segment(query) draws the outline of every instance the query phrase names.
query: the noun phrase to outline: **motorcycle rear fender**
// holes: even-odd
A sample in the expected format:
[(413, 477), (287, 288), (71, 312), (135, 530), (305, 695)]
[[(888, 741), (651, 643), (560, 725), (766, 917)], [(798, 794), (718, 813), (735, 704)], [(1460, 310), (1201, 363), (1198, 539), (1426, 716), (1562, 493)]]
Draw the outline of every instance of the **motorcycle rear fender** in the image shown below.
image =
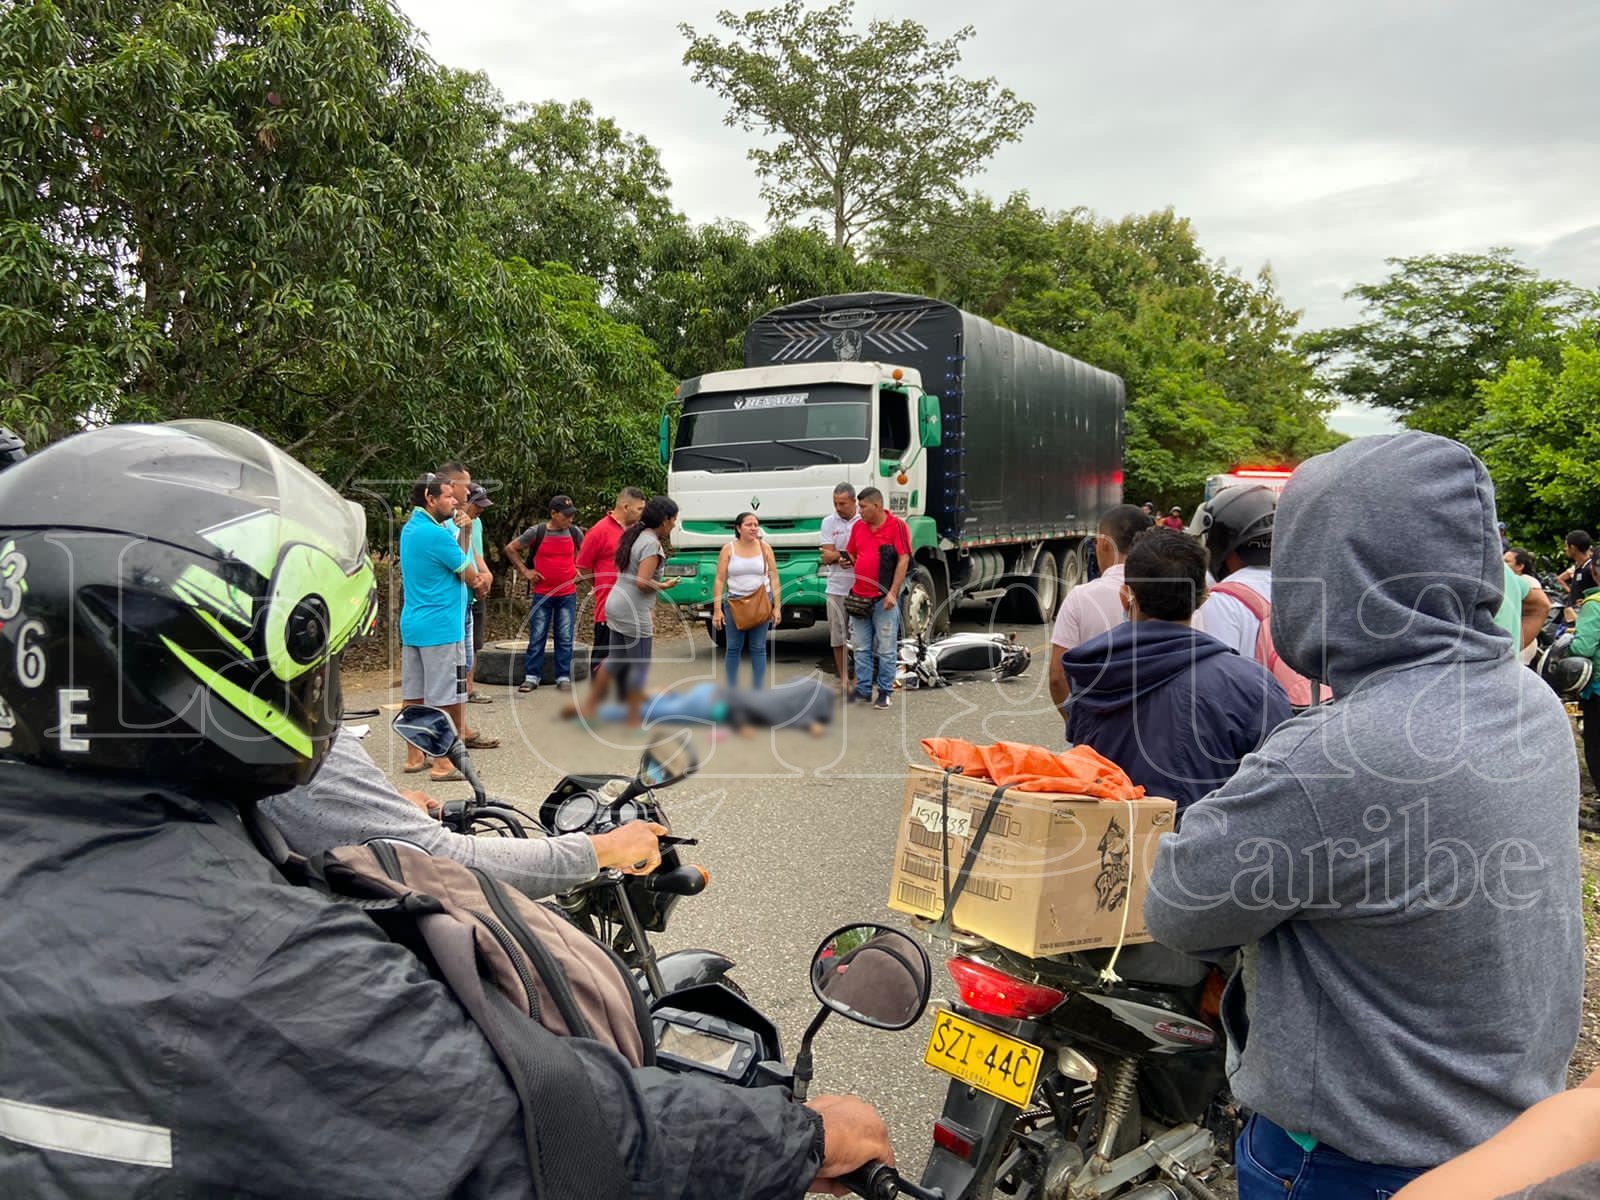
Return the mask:
[[(936, 1145), (931, 1152), (920, 1182), (924, 1188), (939, 1188), (947, 1200), (981, 1200), (971, 1192), (975, 1183), (997, 1165), (1021, 1109), (952, 1079), (941, 1115), (977, 1137), (977, 1146), (970, 1160), (966, 1160)], [(1040, 1044), (1041, 1023), (1000, 1019), (977, 1013), (960, 1006), (953, 1006), (961, 1016), (1027, 1041)], [(1046, 1071), (1053, 1064), (1047, 1058)]]

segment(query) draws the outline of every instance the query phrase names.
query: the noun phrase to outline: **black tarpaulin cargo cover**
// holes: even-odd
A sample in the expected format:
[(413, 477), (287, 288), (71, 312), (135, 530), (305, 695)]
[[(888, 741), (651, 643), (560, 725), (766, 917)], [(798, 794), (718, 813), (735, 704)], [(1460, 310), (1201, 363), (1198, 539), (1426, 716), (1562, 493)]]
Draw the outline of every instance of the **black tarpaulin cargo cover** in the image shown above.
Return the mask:
[(942, 397), (943, 443), (929, 457), (929, 493), (924, 505), (942, 537), (955, 541), (1009, 540), (1092, 532), (1104, 510), (1121, 502), (1124, 384), (1118, 377), (945, 303), (920, 296), (890, 293), (860, 293), (813, 298), (773, 310), (753, 322), (745, 337), (746, 367), (825, 361), (874, 361), (918, 370), (925, 389)]

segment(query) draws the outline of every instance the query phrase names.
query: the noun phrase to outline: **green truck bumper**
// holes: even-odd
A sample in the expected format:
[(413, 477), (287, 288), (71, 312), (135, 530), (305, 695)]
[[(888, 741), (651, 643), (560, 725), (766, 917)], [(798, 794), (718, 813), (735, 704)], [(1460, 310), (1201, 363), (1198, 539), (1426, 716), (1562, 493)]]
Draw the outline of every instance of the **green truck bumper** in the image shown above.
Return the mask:
[[(804, 625), (825, 619), (825, 576), (819, 574), (820, 558), (815, 552), (776, 551), (781, 585), (781, 605), (783, 624)], [(662, 597), (681, 607), (688, 608), (695, 617), (709, 617), (719, 550), (676, 550), (668, 561), (666, 574), (681, 581)]]

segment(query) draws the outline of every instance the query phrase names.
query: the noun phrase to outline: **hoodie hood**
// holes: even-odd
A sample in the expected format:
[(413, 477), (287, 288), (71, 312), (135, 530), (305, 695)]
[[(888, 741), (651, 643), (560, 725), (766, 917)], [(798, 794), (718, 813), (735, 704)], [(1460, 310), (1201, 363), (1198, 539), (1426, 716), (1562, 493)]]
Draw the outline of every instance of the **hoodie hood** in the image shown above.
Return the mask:
[(1493, 660), (1505, 654), (1510, 643), (1493, 619), (1503, 595), (1504, 579), (1493, 488), (1485, 465), (1463, 445), (1434, 434), (1410, 432), (1357, 439), (1299, 466), (1279, 499), (1274, 533), (1272, 631), (1276, 651), (1296, 672), (1330, 684), (1336, 695), (1347, 695), (1373, 676), (1415, 666)]
[(1071, 687), (1071, 703), (1087, 712), (1101, 714), (1127, 708), (1204, 659), (1232, 652), (1222, 643), (1183, 624), (1157, 620), (1124, 622), (1105, 634), (1064, 653), (1061, 659)]

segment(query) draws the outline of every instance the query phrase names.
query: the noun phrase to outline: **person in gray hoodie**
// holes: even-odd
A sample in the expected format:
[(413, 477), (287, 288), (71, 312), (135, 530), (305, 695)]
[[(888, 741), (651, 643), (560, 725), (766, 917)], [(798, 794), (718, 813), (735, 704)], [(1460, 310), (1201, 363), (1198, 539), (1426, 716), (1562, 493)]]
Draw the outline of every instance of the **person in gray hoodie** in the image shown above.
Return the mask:
[(1559, 1090), (1580, 1028), (1584, 962), (1576, 826), (1579, 777), (1572, 734), (1558, 698), (1515, 660), (1510, 640), (1493, 622), (1503, 585), (1493, 489), (1483, 464), (1458, 442), (1414, 432), (1356, 440), (1300, 466), (1277, 507), (1272, 634), (1291, 668), (1330, 686), (1338, 699), (1281, 724), (1230, 781), (1190, 807), (1181, 830), (1160, 843), (1145, 910), (1150, 933), (1164, 945), (1208, 957), (1243, 946), (1242, 965), (1223, 1000), (1233, 1094), (1253, 1115), (1236, 1148), (1241, 1200), (1388, 1196), (1418, 1174), (1491, 1137), (1526, 1108)]

